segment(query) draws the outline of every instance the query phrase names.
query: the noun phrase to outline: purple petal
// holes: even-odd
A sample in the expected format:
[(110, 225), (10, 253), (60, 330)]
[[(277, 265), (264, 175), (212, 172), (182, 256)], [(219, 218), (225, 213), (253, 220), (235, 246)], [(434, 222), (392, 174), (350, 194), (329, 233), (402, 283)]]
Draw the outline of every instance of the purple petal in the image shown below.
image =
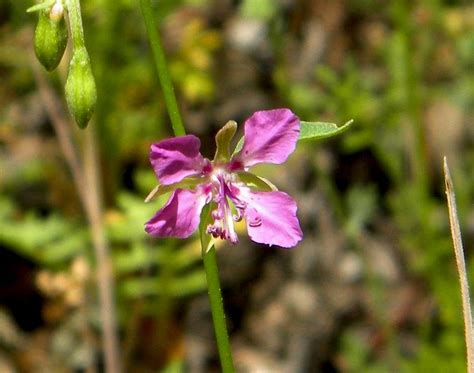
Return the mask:
[(277, 245), (285, 248), (289, 248), (294, 246), (301, 240), (303, 236), (296, 213), (297, 209), (296, 202), (286, 193), (277, 191), (273, 192), (254, 192), (249, 189), (242, 190), (238, 197), (247, 204), (244, 215), (246, 220), (249, 237), (255, 242), (271, 245)]
[(201, 174), (206, 163), (199, 151), (200, 147), (200, 140), (196, 137), (192, 135), (185, 135), (164, 140), (151, 145), (150, 157), (150, 161), (161, 184), (166, 185), (172, 184), (180, 181), (187, 176)]
[(158, 211), (152, 219), (145, 223), (145, 231), (153, 236), (168, 237), (187, 238), (197, 229), (200, 219), (201, 210), (208, 201), (208, 194), (205, 187), (199, 187), (195, 190), (176, 189), (171, 196), (165, 206)]
[(261, 162), (279, 164), (285, 162), (288, 157), (295, 149), (300, 131), (300, 121), (293, 112), (288, 109), (274, 109), (276, 110), (261, 111), (255, 112), (251, 117), (246, 120), (244, 127), (244, 144), (242, 149), (236, 158), (242, 162), (245, 167), (249, 167)]

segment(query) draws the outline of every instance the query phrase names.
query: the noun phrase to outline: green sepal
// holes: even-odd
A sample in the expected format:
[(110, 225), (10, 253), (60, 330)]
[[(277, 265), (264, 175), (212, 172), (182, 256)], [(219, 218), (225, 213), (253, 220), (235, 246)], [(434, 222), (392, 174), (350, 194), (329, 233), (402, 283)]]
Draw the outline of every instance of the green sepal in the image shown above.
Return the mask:
[(191, 189), (202, 183), (202, 178), (198, 177), (187, 177), (179, 182), (168, 185), (164, 185), (160, 184), (153, 189), (148, 195), (145, 200), (146, 203), (151, 201), (156, 197), (161, 195), (172, 191), (178, 189)]
[(52, 71), (58, 66), (64, 54), (68, 38), (68, 33), (64, 17), (62, 16), (55, 18), (50, 16), (50, 12), (48, 9), (44, 9), (38, 12), (38, 21), (34, 35), (34, 51), (40, 63), (44, 66), (47, 71)]
[(242, 136), (239, 140), (232, 154), (232, 156), (234, 156), (242, 149), (244, 142), (244, 137)]
[(65, 87), (65, 94), (69, 110), (77, 125), (82, 129), (86, 127), (94, 111), (97, 98), (96, 86), (91, 67), (89, 56), (85, 47), (80, 47), (75, 49), (69, 67), (68, 75)]
[(25, 11), (28, 13), (36, 12), (38, 11), (51, 8), (56, 1), (57, 0), (48, 0), (30, 7)]
[(202, 257), (214, 246), (215, 242), (215, 238), (210, 234), (206, 233), (207, 226), (212, 223), (212, 218), (211, 213), (214, 208), (215, 203), (211, 202), (204, 207), (201, 213), (200, 218), (199, 232), (201, 244), (201, 251)]
[(254, 188), (255, 189), (261, 191), (276, 191), (278, 190), (276, 186), (268, 180), (264, 178), (258, 176), (252, 173), (248, 172), (238, 172), (238, 176), (240, 179), (242, 181), (247, 185)]
[(215, 137), (216, 145), (217, 149), (214, 157), (214, 161), (221, 162), (225, 162), (229, 161), (230, 157), (230, 148), (231, 142), (236, 132), (237, 128), (237, 123), (231, 120), (226, 123), (218, 132)]
[(343, 125), (339, 127), (334, 123), (320, 122), (309, 122), (301, 121), (300, 129), (300, 133), (299, 140), (316, 140), (323, 139), (335, 136), (340, 134), (347, 130), (354, 120), (350, 120)]

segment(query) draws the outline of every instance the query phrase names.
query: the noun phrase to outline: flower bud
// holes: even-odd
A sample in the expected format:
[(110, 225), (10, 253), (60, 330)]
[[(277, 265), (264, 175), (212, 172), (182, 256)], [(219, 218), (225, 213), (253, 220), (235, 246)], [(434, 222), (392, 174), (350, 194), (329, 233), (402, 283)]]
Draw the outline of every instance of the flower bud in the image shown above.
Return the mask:
[(65, 87), (65, 94), (69, 110), (75, 121), (80, 128), (86, 127), (94, 111), (97, 97), (95, 81), (93, 76), (89, 58), (87, 51), (85, 47), (80, 47), (74, 50), (72, 58), (70, 62), (67, 80)]
[(34, 49), (37, 57), (41, 64), (49, 71), (54, 70), (58, 65), (64, 53), (67, 43), (68, 33), (64, 17), (64, 10), (61, 3), (57, 2), (51, 9), (50, 11), (43, 10), (39, 11), (39, 18), (34, 37)]

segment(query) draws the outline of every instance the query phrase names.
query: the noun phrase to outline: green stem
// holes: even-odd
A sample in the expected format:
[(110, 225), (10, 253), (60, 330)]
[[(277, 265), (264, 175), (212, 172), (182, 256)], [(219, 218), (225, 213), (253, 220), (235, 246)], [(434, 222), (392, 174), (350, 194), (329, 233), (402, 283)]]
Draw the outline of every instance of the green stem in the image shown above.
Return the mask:
[(82, 25), (82, 21), (80, 4), (80, 0), (66, 0), (66, 4), (68, 12), (70, 27), (74, 49), (78, 49), (85, 46), (83, 29)]
[(203, 254), (203, 260), (207, 278), (208, 290), (212, 314), (213, 322), (218, 348), (222, 370), (225, 373), (230, 373), (234, 372), (233, 362), (227, 330), (220, 287), (215, 248), (212, 246), (208, 252)]
[[(207, 243), (201, 228), (201, 243), (203, 255), (203, 261), (206, 274), (210, 302), (215, 334), (223, 373), (234, 373), (233, 362), (226, 325), (219, 279), (215, 250), (213, 246), (206, 253)], [(175, 136), (185, 135), (185, 131), (179, 111), (173, 87), (166, 63), (166, 59), (163, 51), (155, 22), (153, 16), (150, 0), (140, 0), (141, 10), (143, 15), (148, 36), (153, 53), (156, 67)]]
[(162, 89), (165, 101), (169, 114), (174, 134), (177, 136), (185, 135), (185, 131), (174, 92), (174, 90), (167, 66), (166, 60), (155, 23), (150, 0), (140, 0), (141, 8), (150, 44), (153, 54), (157, 71)]

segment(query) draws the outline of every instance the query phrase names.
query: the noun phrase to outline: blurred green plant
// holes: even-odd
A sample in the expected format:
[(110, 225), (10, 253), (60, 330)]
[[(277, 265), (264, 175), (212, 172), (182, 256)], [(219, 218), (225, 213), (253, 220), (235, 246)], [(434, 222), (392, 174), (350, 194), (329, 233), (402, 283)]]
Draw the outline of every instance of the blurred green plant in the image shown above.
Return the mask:
[[(409, 270), (412, 276), (421, 276), (436, 302), (436, 312), (425, 319), (418, 331), (419, 343), (408, 356), (398, 348), (394, 349), (397, 359), (389, 359), (373, 362), (370, 349), (353, 347), (349, 344), (361, 344), (354, 335), (342, 338), (341, 346), (348, 359), (348, 371), (371, 371), (401, 369), (392, 362), (401, 360), (403, 371), (462, 371), (465, 367), (462, 314), (457, 282), (445, 213), (445, 202), (442, 198), (442, 183), (434, 184), (441, 169), (441, 157), (435, 158), (436, 144), (430, 144), (426, 107), (441, 98), (456, 107), (468, 117), (473, 115), (474, 83), (472, 64), (472, 32), (467, 31), (472, 25), (472, 12), (462, 13), (461, 9), (439, 2), (425, 2), (414, 4), (404, 1), (393, 1), (387, 9), (378, 13), (379, 20), (392, 25), (392, 29), (383, 29), (383, 42), (378, 43), (369, 60), (362, 61), (360, 54), (348, 52), (344, 61), (335, 66), (322, 59), (316, 68), (312, 79), (292, 82), (288, 79), (290, 67), (281, 56), (274, 72), (274, 78), (281, 96), (304, 118), (322, 117), (355, 118), (358, 124), (337, 142), (337, 146), (349, 157), (365, 150), (380, 163), (391, 188), (383, 194), (373, 185), (360, 185), (347, 191), (347, 197), (335, 186), (331, 173), (317, 172), (321, 183), (331, 198), (331, 202), (349, 237), (356, 238), (370, 224), (381, 224), (380, 219), (388, 219), (394, 223), (399, 233), (399, 244), (408, 258)], [(465, 215), (474, 198), (473, 183), (466, 180), (466, 175), (473, 175), (472, 147), (460, 153), (458, 176), (461, 184), (459, 188), (462, 195), (461, 215)], [(375, 3), (369, 1), (351, 2), (351, 10), (357, 13), (369, 13)], [(397, 333), (391, 332), (389, 345), (397, 344)], [(387, 320), (380, 308), (380, 320)], [(394, 325), (385, 325), (384, 328), (393, 331)], [(449, 126), (450, 118), (445, 118), (445, 126)], [(282, 39), (284, 34), (276, 35), (276, 40)], [(282, 56), (277, 49), (275, 55)], [(442, 75), (437, 80), (432, 77)]]
[(183, 35), (176, 51), (170, 60), (170, 72), (177, 87), (182, 93), (185, 99), (191, 104), (196, 104), (210, 102), (215, 96), (216, 83), (213, 77), (212, 70), (214, 66), (215, 54), (221, 44), (221, 38), (219, 33), (214, 30), (206, 29), (201, 19), (197, 17), (188, 22), (182, 31)]
[[(239, 16), (268, 22), (274, 61), (266, 67), (278, 91), (270, 95), (280, 104), (290, 105), (303, 119), (329, 118), (339, 123), (354, 117), (357, 123), (348, 133), (329, 144), (321, 144), (318, 149), (338, 149), (348, 163), (360, 152), (365, 152), (379, 163), (386, 181), (375, 179), (352, 186), (339, 186), (335, 180), (336, 166), (324, 167), (315, 162), (317, 182), (328, 196), (344, 233), (356, 253), (360, 248), (357, 237), (367, 231), (383, 234), (379, 226), (388, 226), (408, 266), (409, 276), (420, 279), (425, 293), (434, 299), (435, 305), (422, 323), (415, 326), (416, 341), (409, 351), (403, 350), (397, 326), (389, 323), (383, 305), (373, 310), (374, 318), (390, 340), (390, 359), (374, 357), (374, 347), (349, 326), (337, 345), (349, 371), (391, 370), (418, 371), (464, 370), (461, 307), (438, 171), (442, 168), (436, 157), (439, 149), (426, 138), (431, 122), (425, 117), (430, 107), (442, 101), (461, 112), (463, 124), (474, 115), (474, 38), (471, 6), (461, 2), (391, 2), (382, 10), (374, 0), (355, 0), (340, 6), (346, 15), (340, 31), (346, 44), (342, 57), (326, 59), (326, 55), (338, 46), (338, 38), (332, 38), (306, 80), (292, 78), (289, 65), (299, 63), (293, 53), (285, 48), (306, 35), (299, 27), (311, 14), (282, 9), (282, 5), (269, 1), (243, 1), (238, 4)], [(195, 240), (183, 246), (169, 239), (157, 250), (144, 234), (142, 224), (157, 207), (141, 203), (156, 181), (148, 169), (143, 151), (151, 141), (168, 135), (163, 98), (157, 91), (150, 60), (145, 57), (144, 30), (140, 27), (141, 17), (134, 1), (84, 0), (82, 4), (86, 36), (98, 90), (97, 124), (105, 183), (107, 232), (112, 241), (114, 266), (119, 283), (119, 303), (122, 326), (131, 321), (130, 302), (145, 302), (145, 308), (139, 312), (155, 313), (164, 296), (170, 303), (204, 289), (203, 276), (196, 265), (199, 259), (199, 243)], [(0, 122), (0, 244), (52, 271), (63, 271), (75, 256), (86, 254), (90, 244), (84, 224), (74, 213), (73, 197), (59, 187), (55, 174), (44, 170), (62, 169), (63, 163), (37, 155), (26, 160), (20, 157), (14, 163), (4, 157), (5, 152), (19, 151), (18, 138), (38, 132), (50, 140), (42, 109), (34, 110), (35, 90), (26, 56), (22, 31), (25, 25), (32, 27), (35, 20), (24, 11), (32, 2), (19, 0), (0, 6), (9, 21), (1, 26), (0, 70), (2, 74)], [(220, 24), (209, 27), (205, 15), (194, 12), (192, 21), (185, 25), (171, 61), (173, 77), (187, 104), (210, 103), (215, 99), (220, 76), (214, 66), (219, 50), (226, 47)], [(461, 221), (469, 221), (474, 194), (474, 150), (472, 146), (472, 129), (464, 129), (463, 137), (453, 159)], [(26, 186), (53, 185), (66, 197), (54, 202), (42, 194), (41, 204), (47, 206), (47, 212), (25, 205), (17, 192)], [(157, 20), (172, 15), (181, 6), (191, 3), (206, 7), (206, 1), (177, 1), (165, 0), (154, 10)], [(364, 286), (374, 299), (392, 291), (387, 284), (364, 273)], [(378, 29), (381, 42), (370, 46), (370, 55), (364, 52), (370, 41), (359, 34), (359, 26), (364, 22)], [(438, 111), (444, 119), (443, 125), (432, 130), (446, 138), (454, 125), (450, 116)], [(21, 125), (10, 119), (16, 111), (22, 112), (26, 106), (35, 112)], [(52, 77), (52, 83), (57, 89), (65, 76), (65, 66), (60, 65)], [(378, 185), (383, 181), (389, 185), (385, 191)], [(314, 151), (313, 145), (307, 145), (308, 153)]]

